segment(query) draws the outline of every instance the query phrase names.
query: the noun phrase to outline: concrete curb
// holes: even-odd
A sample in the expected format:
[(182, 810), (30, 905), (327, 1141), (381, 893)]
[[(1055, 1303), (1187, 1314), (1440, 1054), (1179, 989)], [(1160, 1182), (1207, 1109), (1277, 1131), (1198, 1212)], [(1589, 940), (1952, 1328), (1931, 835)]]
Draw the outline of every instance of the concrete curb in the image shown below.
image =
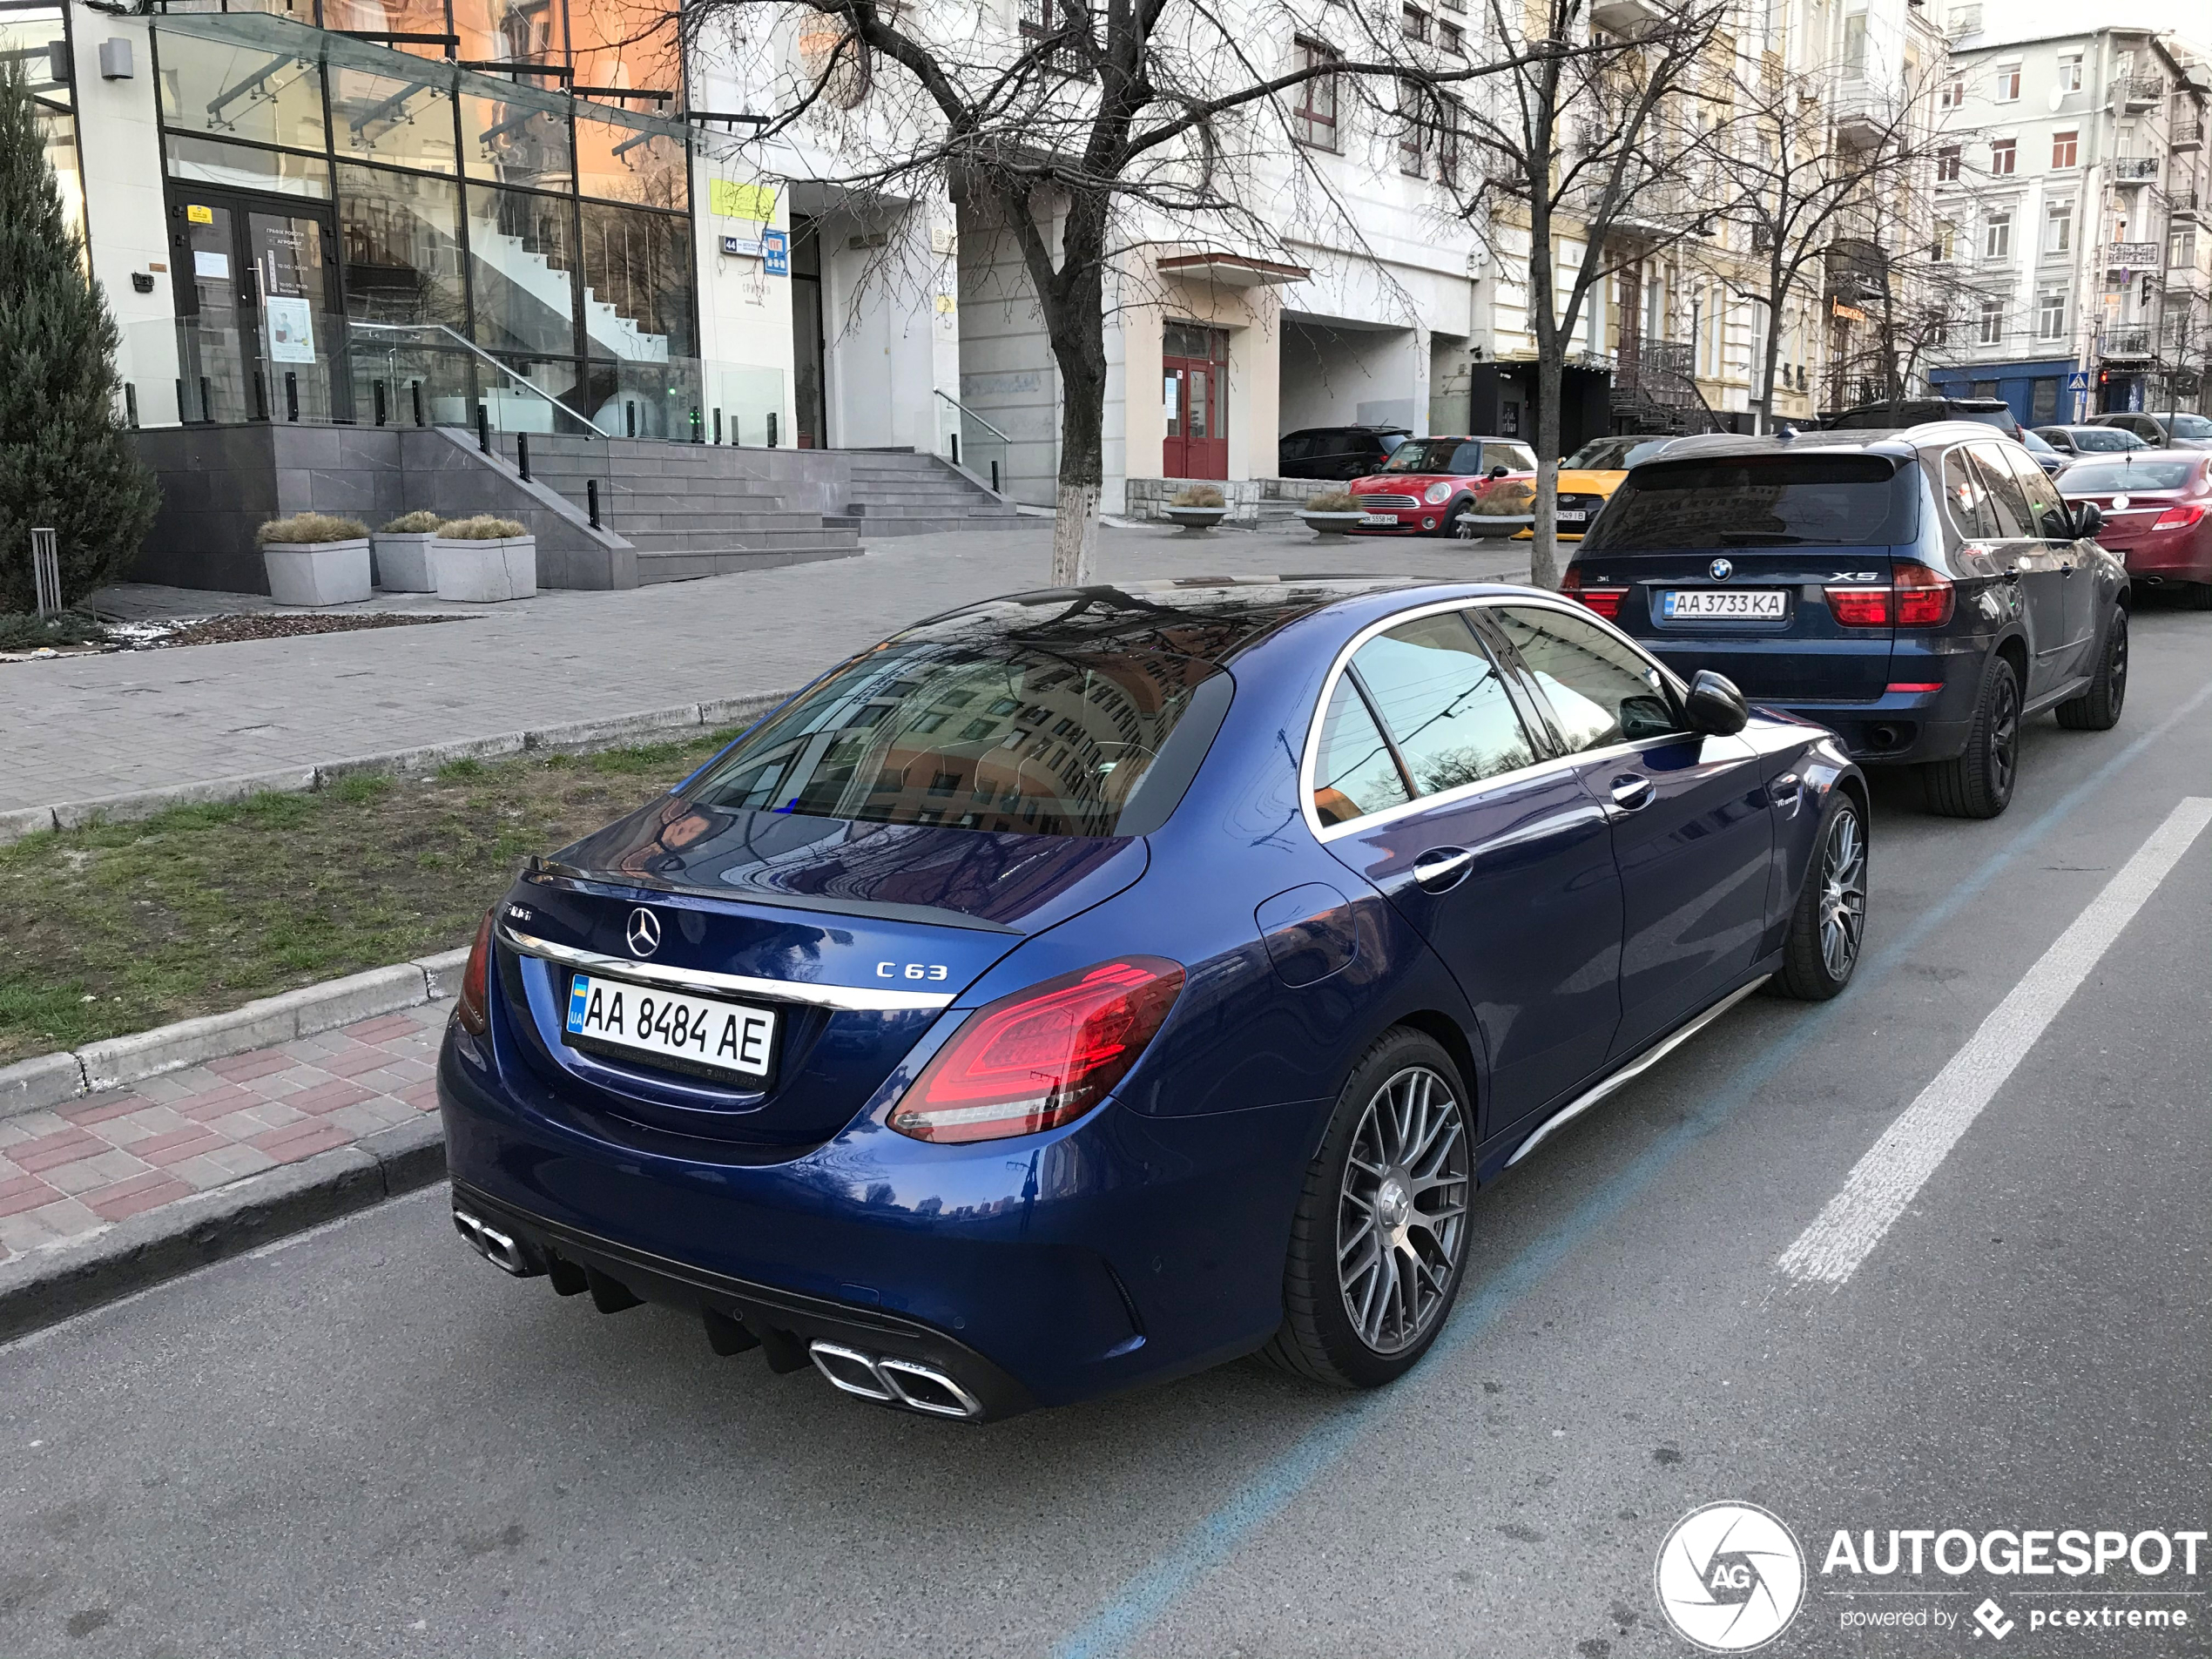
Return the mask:
[(0, 1343), (204, 1266), (438, 1181), (445, 1172), (442, 1122), (431, 1114), (364, 1139), (151, 1211), (77, 1239), (31, 1251), (0, 1265)]
[(77, 828), (93, 822), (129, 822), (181, 806), (232, 802), (261, 792), (310, 792), (345, 778), (425, 772), (460, 759), (502, 758), (530, 751), (585, 751), (674, 731), (749, 723), (793, 695), (792, 691), (778, 691), (345, 759), (322, 764), (222, 778), (45, 806), (0, 811), (0, 845), (45, 830)]
[(374, 1016), (451, 997), (469, 951), (463, 948), (251, 1001), (237, 1010), (190, 1020), (0, 1067), (0, 1118), (54, 1107), (86, 1095), (132, 1083), (152, 1076), (314, 1035)]

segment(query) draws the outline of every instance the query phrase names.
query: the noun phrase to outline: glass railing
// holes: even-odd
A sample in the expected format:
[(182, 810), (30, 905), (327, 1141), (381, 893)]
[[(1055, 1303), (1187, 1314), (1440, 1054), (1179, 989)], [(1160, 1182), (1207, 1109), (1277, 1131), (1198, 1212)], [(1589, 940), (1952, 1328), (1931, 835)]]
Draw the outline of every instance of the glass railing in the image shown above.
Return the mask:
[(1011, 439), (1008, 435), (943, 391), (935, 392), (941, 404), (941, 451), (946, 458), (998, 493), (1004, 493), (1010, 473)]

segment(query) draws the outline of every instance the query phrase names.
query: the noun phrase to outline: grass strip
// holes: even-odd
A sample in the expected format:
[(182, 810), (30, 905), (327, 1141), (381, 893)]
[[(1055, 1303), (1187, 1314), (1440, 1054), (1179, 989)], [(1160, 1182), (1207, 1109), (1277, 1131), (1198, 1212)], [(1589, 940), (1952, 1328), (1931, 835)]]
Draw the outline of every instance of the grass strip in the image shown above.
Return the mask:
[(598, 752), (453, 762), (429, 777), (349, 777), (314, 793), (261, 793), (237, 802), (179, 807), (140, 821), (37, 833), (0, 847), (0, 1063), (237, 1007), (261, 996), (462, 945), (529, 853), (554, 851), (651, 799), (738, 734), (731, 732)]

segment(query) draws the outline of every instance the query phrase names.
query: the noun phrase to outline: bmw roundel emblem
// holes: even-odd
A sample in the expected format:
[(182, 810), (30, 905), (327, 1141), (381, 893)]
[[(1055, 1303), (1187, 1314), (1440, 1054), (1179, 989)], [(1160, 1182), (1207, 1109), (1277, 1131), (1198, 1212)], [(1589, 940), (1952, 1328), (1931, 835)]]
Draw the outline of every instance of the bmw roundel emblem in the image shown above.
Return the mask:
[(626, 942), (632, 954), (642, 958), (652, 954), (657, 949), (661, 941), (661, 927), (657, 917), (648, 910), (641, 907), (633, 910), (626, 929)]
[(1725, 558), (1714, 559), (1709, 568), (1712, 578), (1716, 581), (1726, 581), (1732, 573), (1734, 568), (1731, 562)]

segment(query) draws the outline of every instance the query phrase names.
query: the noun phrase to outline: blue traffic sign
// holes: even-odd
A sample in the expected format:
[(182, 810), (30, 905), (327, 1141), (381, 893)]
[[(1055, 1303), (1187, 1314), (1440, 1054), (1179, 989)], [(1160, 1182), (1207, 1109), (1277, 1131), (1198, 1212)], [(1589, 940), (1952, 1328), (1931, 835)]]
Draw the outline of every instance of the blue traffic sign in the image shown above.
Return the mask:
[(2089, 377), (2085, 371), (2076, 371), (2068, 377), (2067, 387), (2070, 391), (2078, 392), (2086, 391), (2089, 385)]

